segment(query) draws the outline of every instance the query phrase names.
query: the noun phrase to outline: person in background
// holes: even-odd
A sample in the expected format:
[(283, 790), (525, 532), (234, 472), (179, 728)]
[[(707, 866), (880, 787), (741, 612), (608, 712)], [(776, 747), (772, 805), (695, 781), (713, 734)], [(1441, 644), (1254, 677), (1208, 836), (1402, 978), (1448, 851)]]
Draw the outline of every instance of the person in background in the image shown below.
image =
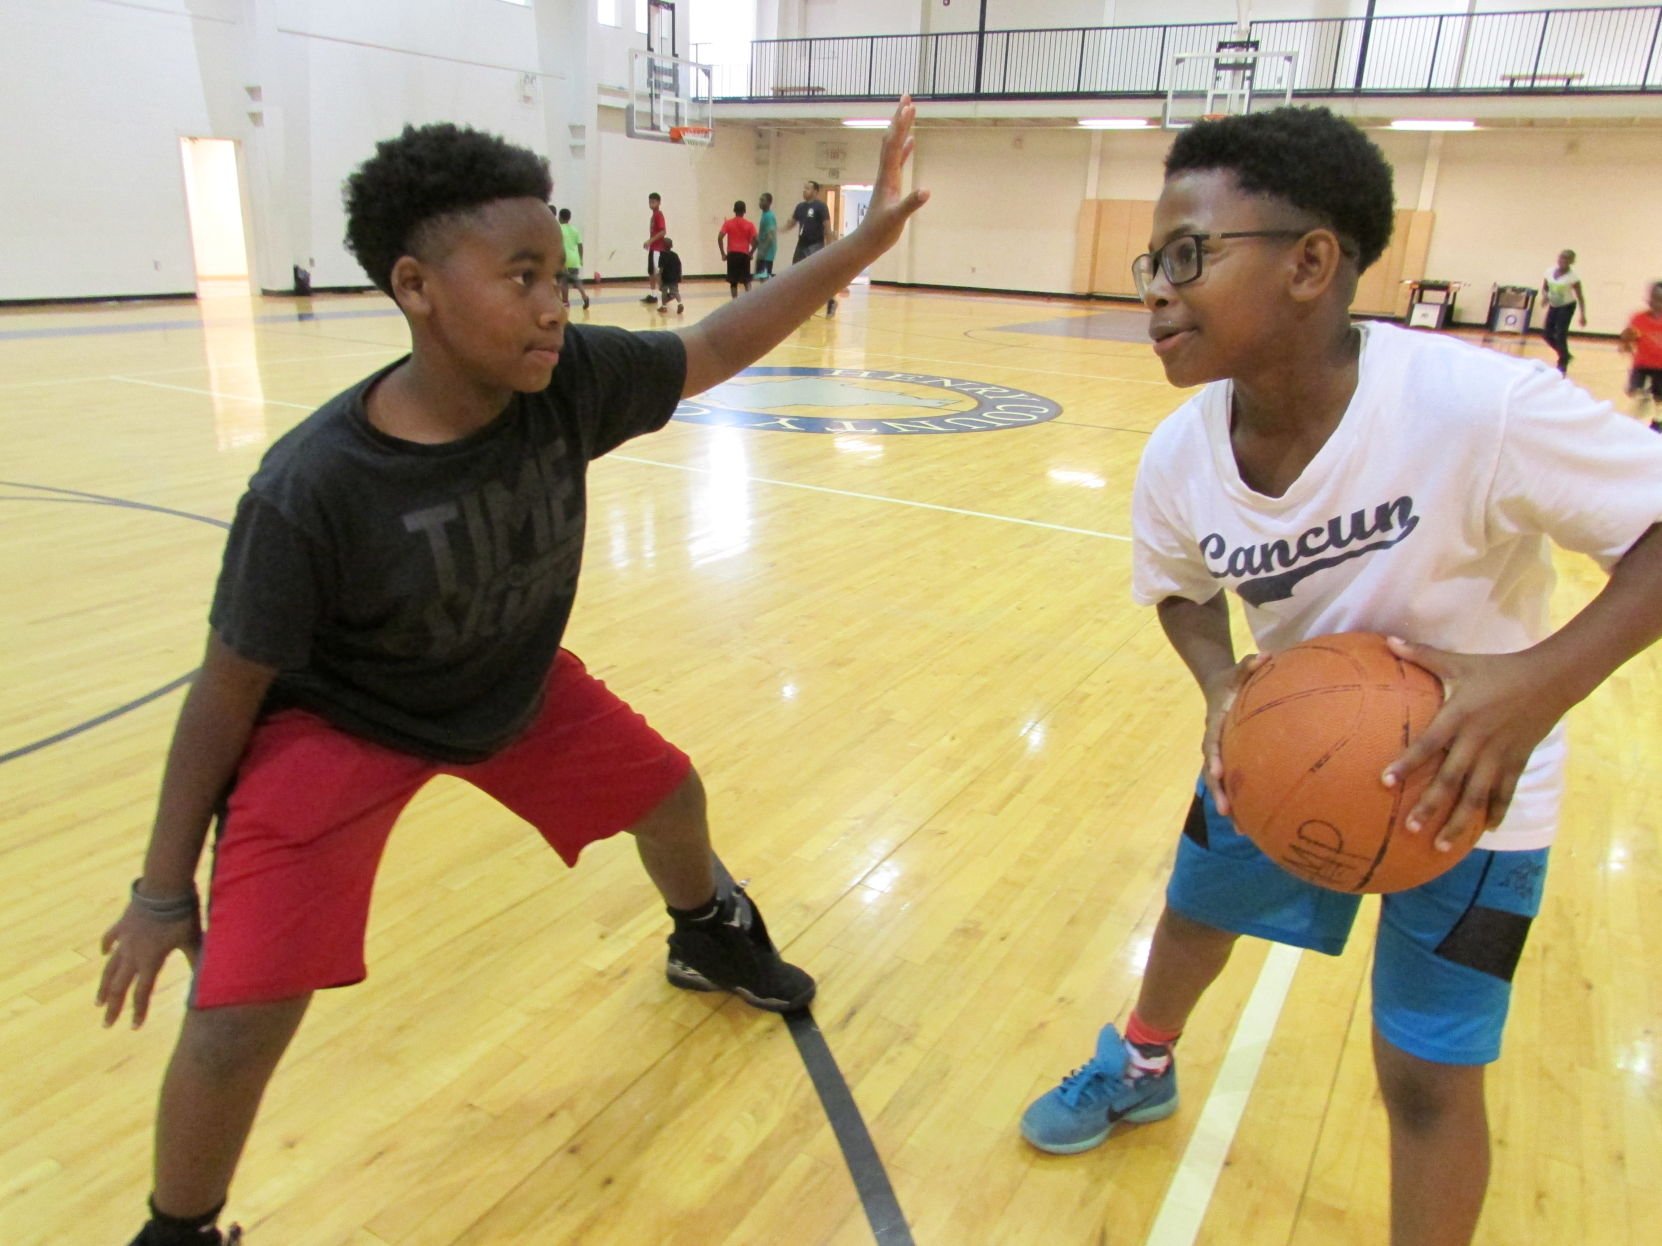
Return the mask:
[(571, 213), (569, 208), (561, 208), (558, 215), (565, 251), (565, 266), (559, 275), (559, 286), (564, 306), (570, 307), (570, 290), (575, 287), (581, 297), (583, 310), (589, 310), (591, 301), (582, 286), (583, 242), (581, 234), (577, 227), (571, 223)]
[(717, 237), (718, 249), (726, 263), (730, 297), (736, 299), (741, 285), (748, 291), (751, 287), (751, 253), (758, 234), (757, 225), (746, 218), (747, 205), (740, 199), (733, 204), (734, 215), (723, 223)]
[(681, 259), (673, 249), (673, 240), (665, 236), (662, 240), (662, 248), (658, 253), (658, 272), (660, 303), (658, 310), (662, 314), (667, 314), (669, 301), (675, 300), (677, 315), (685, 312), (679, 289), (683, 272)]
[(1573, 268), (1577, 253), (1567, 248), (1559, 254), (1555, 266), (1547, 270), (1543, 278), (1542, 291), (1547, 307), (1542, 336), (1556, 353), (1558, 370), (1564, 375), (1573, 357), (1568, 348), (1570, 319), (1579, 313), (1579, 324), (1584, 329), (1587, 324), (1585, 298), (1579, 275)]
[[(804, 183), (801, 200), (794, 209), (792, 219), (785, 224), (785, 230), (800, 230), (793, 258), (793, 266), (825, 247), (828, 238), (830, 219), (830, 209), (821, 196), (821, 186), (817, 181), (809, 180)], [(836, 314), (837, 302), (834, 296), (827, 301), (826, 310), (828, 317)]]
[(655, 192), (648, 195), (650, 214), (648, 239), (642, 244), (647, 253), (647, 267), (649, 292), (640, 300), (645, 303), (657, 302), (660, 283), (659, 267), (661, 262), (661, 253), (668, 248), (666, 219), (661, 209), (661, 196)]
[(764, 192), (759, 198), (760, 215), (757, 223), (758, 233), (755, 249), (754, 277), (757, 282), (764, 282), (772, 277), (778, 238), (778, 221), (772, 209), (773, 197), (770, 192)]

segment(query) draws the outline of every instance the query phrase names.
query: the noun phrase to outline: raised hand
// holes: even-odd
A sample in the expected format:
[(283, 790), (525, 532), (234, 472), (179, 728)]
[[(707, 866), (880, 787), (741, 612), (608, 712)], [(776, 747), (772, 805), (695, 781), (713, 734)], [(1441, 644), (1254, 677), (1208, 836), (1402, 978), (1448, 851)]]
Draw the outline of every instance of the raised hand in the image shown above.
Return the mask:
[(857, 233), (870, 239), (882, 250), (887, 250), (898, 241), (907, 221), (929, 198), (928, 190), (915, 190), (903, 196), (901, 192), (903, 169), (913, 153), (915, 141), (912, 131), (916, 111), (910, 96), (903, 96), (891, 120), (882, 144), (870, 205)]

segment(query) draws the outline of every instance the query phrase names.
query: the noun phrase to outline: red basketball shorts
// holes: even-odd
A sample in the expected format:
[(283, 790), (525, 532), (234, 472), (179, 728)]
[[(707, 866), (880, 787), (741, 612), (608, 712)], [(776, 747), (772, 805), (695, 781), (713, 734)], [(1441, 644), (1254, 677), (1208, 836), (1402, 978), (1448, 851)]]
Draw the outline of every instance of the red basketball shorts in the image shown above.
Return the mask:
[(205, 937), (192, 994), (192, 1007), (206, 1008), (281, 1000), (322, 988), (349, 985), (365, 978), (364, 939), (374, 877), (390, 831), (403, 808), (429, 778), (444, 773), (469, 782), (533, 825), (570, 866), (586, 845), (631, 827), (672, 793), (689, 775), (691, 761), (563, 649), (551, 670), (543, 711), (519, 739), (482, 763), (448, 764), (414, 756), (344, 733), (308, 711), (285, 710), (259, 722), (243, 757), (216, 845)]

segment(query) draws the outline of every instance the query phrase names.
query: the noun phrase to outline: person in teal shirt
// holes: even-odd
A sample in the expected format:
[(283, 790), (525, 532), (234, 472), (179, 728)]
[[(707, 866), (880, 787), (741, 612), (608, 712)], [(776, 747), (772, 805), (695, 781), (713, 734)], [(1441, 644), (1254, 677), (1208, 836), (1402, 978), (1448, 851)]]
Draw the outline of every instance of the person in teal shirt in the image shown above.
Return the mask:
[(773, 266), (777, 248), (778, 223), (772, 208), (773, 196), (765, 192), (758, 197), (761, 213), (757, 223), (758, 229), (754, 253), (755, 257), (754, 277), (757, 282), (767, 281), (773, 274)]

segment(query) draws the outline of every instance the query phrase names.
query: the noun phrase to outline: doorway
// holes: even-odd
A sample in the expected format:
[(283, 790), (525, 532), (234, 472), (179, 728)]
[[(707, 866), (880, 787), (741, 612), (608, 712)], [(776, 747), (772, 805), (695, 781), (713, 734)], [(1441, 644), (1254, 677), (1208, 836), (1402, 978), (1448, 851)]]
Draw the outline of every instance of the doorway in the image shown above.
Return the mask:
[[(857, 228), (863, 220), (870, 205), (873, 188), (871, 184), (840, 184), (823, 186), (822, 192), (830, 212), (829, 226), (834, 236), (840, 238)], [(862, 272), (854, 278), (852, 284), (869, 284), (868, 270)]]
[(198, 296), (233, 293), (248, 295), (249, 268), (237, 150), (235, 141), (185, 136), (180, 141)]

